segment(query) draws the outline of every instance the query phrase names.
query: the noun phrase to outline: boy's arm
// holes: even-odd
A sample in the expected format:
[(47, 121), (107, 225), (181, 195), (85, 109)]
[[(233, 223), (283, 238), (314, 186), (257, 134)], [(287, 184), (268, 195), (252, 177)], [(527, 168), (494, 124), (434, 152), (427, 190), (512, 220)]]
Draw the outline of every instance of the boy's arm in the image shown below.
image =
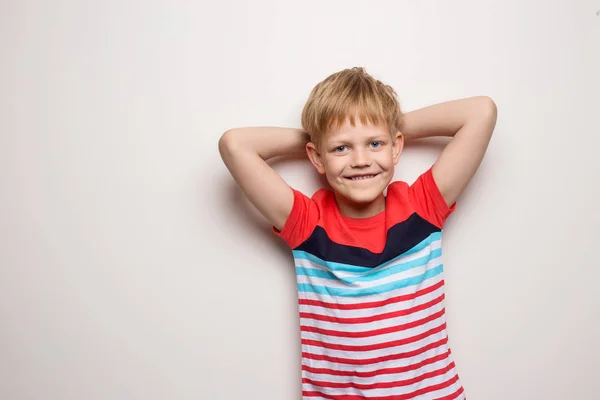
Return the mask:
[(453, 136), (452, 140), (444, 149), (432, 168), (433, 177), (448, 206), (454, 204), (477, 170), (482, 160), (492, 135), (497, 120), (497, 107), (490, 97), (481, 96), (451, 101), (434, 105), (410, 112), (405, 115), (403, 134), (406, 140), (410, 140), (434, 136)]
[(250, 201), (271, 223), (278, 231), (282, 229), (293, 207), (294, 197), (292, 190), (289, 186), (264, 160), (281, 155), (306, 154), (305, 145), (309, 140), (309, 136), (304, 130), (289, 128), (264, 127), (232, 128), (224, 133), (219, 141), (219, 151), (224, 162), (234, 179), (241, 188)]

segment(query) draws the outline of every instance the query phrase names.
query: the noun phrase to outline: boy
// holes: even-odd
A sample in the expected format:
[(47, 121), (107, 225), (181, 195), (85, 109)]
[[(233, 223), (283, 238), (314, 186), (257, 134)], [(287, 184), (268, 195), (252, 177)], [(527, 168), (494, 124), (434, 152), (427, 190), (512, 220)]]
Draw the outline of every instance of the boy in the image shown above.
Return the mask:
[[(231, 174), (255, 207), (272, 223), (274, 232), (285, 240), (293, 252), (297, 274), (302, 350), (302, 399), (464, 399), (465, 395), (449, 349), (444, 310), (444, 284), (441, 251), (441, 234), (445, 220), (455, 208), (455, 202), (480, 165), (495, 126), (497, 113), (495, 103), (489, 97), (473, 97), (430, 106), (403, 115), (393, 89), (370, 76), (363, 68), (350, 68), (331, 75), (313, 89), (302, 113), (303, 130), (265, 127), (231, 129), (219, 141), (220, 153)], [(405, 141), (430, 136), (453, 136), (434, 164), (411, 185), (400, 181), (390, 183)], [(291, 187), (264, 161), (272, 157), (305, 151), (319, 174), (324, 174), (332, 190), (320, 189), (310, 198)]]

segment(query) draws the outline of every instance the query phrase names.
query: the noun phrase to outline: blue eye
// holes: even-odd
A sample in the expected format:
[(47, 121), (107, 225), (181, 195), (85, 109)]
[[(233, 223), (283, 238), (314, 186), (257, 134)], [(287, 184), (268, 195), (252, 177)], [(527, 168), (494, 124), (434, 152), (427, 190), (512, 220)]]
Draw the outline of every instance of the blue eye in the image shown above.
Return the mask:
[(373, 141), (375, 142), (371, 142), (371, 145), (375, 144), (376, 145), (372, 147), (376, 148), (380, 147), (382, 143), (378, 141)]
[(336, 153), (337, 152), (341, 152), (344, 151), (344, 150), (346, 146), (344, 145), (340, 146), (339, 146), (335, 148)]

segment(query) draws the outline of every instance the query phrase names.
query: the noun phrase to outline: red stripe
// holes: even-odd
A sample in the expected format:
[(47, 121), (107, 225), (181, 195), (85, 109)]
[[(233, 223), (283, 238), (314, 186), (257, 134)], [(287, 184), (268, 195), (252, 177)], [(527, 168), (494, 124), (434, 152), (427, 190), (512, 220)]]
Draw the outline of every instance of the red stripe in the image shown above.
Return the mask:
[(402, 367), (388, 368), (377, 370), (364, 372), (351, 370), (353, 371), (336, 370), (324, 368), (314, 368), (306, 365), (302, 365), (302, 370), (315, 374), (326, 374), (340, 376), (353, 376), (365, 378), (390, 374), (398, 374), (408, 372), (412, 370), (418, 369), (426, 365), (440, 361), (449, 357), (450, 353), (448, 349), (446, 352), (424, 360), (418, 363)]
[[(457, 375), (445, 382), (427, 387), (408, 393), (400, 395), (379, 396), (369, 397), (372, 400), (410, 400), (417, 396), (427, 393), (446, 388), (458, 381), (458, 377)], [(303, 390), (302, 395), (306, 397), (320, 396), (332, 400), (364, 400), (365, 396), (349, 395), (332, 395), (315, 391), (307, 391)]]
[(442, 293), (440, 296), (426, 303), (402, 310), (365, 317), (344, 318), (342, 317), (330, 316), (312, 313), (300, 312), (300, 318), (304, 318), (339, 323), (353, 324), (356, 323), (365, 323), (383, 320), (408, 315), (429, 308), (443, 301), (446, 296)]
[(316, 340), (302, 339), (301, 343), (308, 346), (320, 347), (338, 350), (351, 351), (369, 351), (392, 347), (395, 347), (411, 343), (421, 340), (436, 333), (443, 331), (447, 327), (445, 322), (437, 327), (428, 330), (420, 334), (410, 337), (398, 340), (368, 345), (345, 345), (329, 343)]
[(350, 310), (382, 307), (386, 305), (404, 301), (411, 300), (436, 290), (444, 285), (444, 280), (441, 281), (429, 287), (420, 290), (414, 293), (393, 297), (385, 300), (373, 302), (368, 302), (356, 304), (342, 304), (319, 301), (320, 300), (299, 299), (299, 304), (304, 305), (318, 306), (331, 309)]
[(427, 379), (443, 375), (452, 370), (455, 366), (454, 362), (450, 362), (446, 367), (422, 374), (413, 378), (388, 382), (381, 382), (369, 384), (363, 384), (352, 382), (336, 382), (318, 381), (307, 378), (302, 378), (302, 383), (306, 383), (321, 388), (353, 388), (361, 390), (384, 389), (412, 385)]
[(458, 390), (451, 394), (446, 396), (434, 399), (435, 400), (454, 400), (459, 397), (458, 396), (464, 392), (464, 388), (461, 386)]
[(446, 308), (443, 309), (427, 317), (408, 323), (380, 329), (366, 331), (352, 332), (332, 330), (303, 325), (300, 326), (301, 331), (318, 333), (324, 335), (342, 337), (348, 337), (357, 338), (381, 335), (389, 333), (397, 332), (419, 326), (443, 316)]
[(413, 357), (427, 351), (441, 346), (447, 344), (448, 339), (447, 337), (434, 343), (431, 343), (418, 349), (406, 352), (366, 359), (345, 358), (337, 357), (333, 357), (325, 355), (320, 355), (306, 352), (302, 352), (302, 358), (332, 362), (356, 365), (367, 365), (387, 361)]

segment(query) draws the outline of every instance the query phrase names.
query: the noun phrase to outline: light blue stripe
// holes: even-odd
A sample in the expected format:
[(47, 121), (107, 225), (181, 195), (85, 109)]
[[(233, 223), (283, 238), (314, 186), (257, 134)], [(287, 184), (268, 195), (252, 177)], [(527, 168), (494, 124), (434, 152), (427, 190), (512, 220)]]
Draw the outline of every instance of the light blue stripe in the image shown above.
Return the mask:
[(381, 264), (371, 267), (359, 266), (348, 264), (326, 261), (309, 253), (304, 251), (294, 250), (293, 255), (295, 259), (306, 259), (331, 271), (340, 271), (358, 273), (362, 273), (367, 272), (401, 258), (419, 251), (426, 247), (430, 246), (432, 242), (440, 240), (442, 232), (434, 232), (427, 238), (409, 250)]
[(296, 274), (333, 280), (338, 281), (340, 280), (348, 284), (361, 281), (371, 281), (381, 279), (391, 275), (406, 271), (411, 269), (420, 267), (426, 264), (431, 260), (440, 257), (442, 253), (441, 247), (432, 251), (427, 255), (414, 260), (376, 271), (370, 274), (363, 274), (355, 276), (350, 276), (339, 277), (328, 271), (320, 270), (320, 269), (301, 266), (296, 266)]
[(307, 284), (309, 283), (301, 283), (297, 285), (299, 292), (304, 292), (315, 293), (333, 296), (350, 297), (364, 296), (376, 294), (380, 294), (404, 287), (416, 285), (443, 272), (443, 264), (440, 265), (427, 271), (423, 274), (409, 278), (372, 287), (357, 289), (333, 288), (326, 286)]

